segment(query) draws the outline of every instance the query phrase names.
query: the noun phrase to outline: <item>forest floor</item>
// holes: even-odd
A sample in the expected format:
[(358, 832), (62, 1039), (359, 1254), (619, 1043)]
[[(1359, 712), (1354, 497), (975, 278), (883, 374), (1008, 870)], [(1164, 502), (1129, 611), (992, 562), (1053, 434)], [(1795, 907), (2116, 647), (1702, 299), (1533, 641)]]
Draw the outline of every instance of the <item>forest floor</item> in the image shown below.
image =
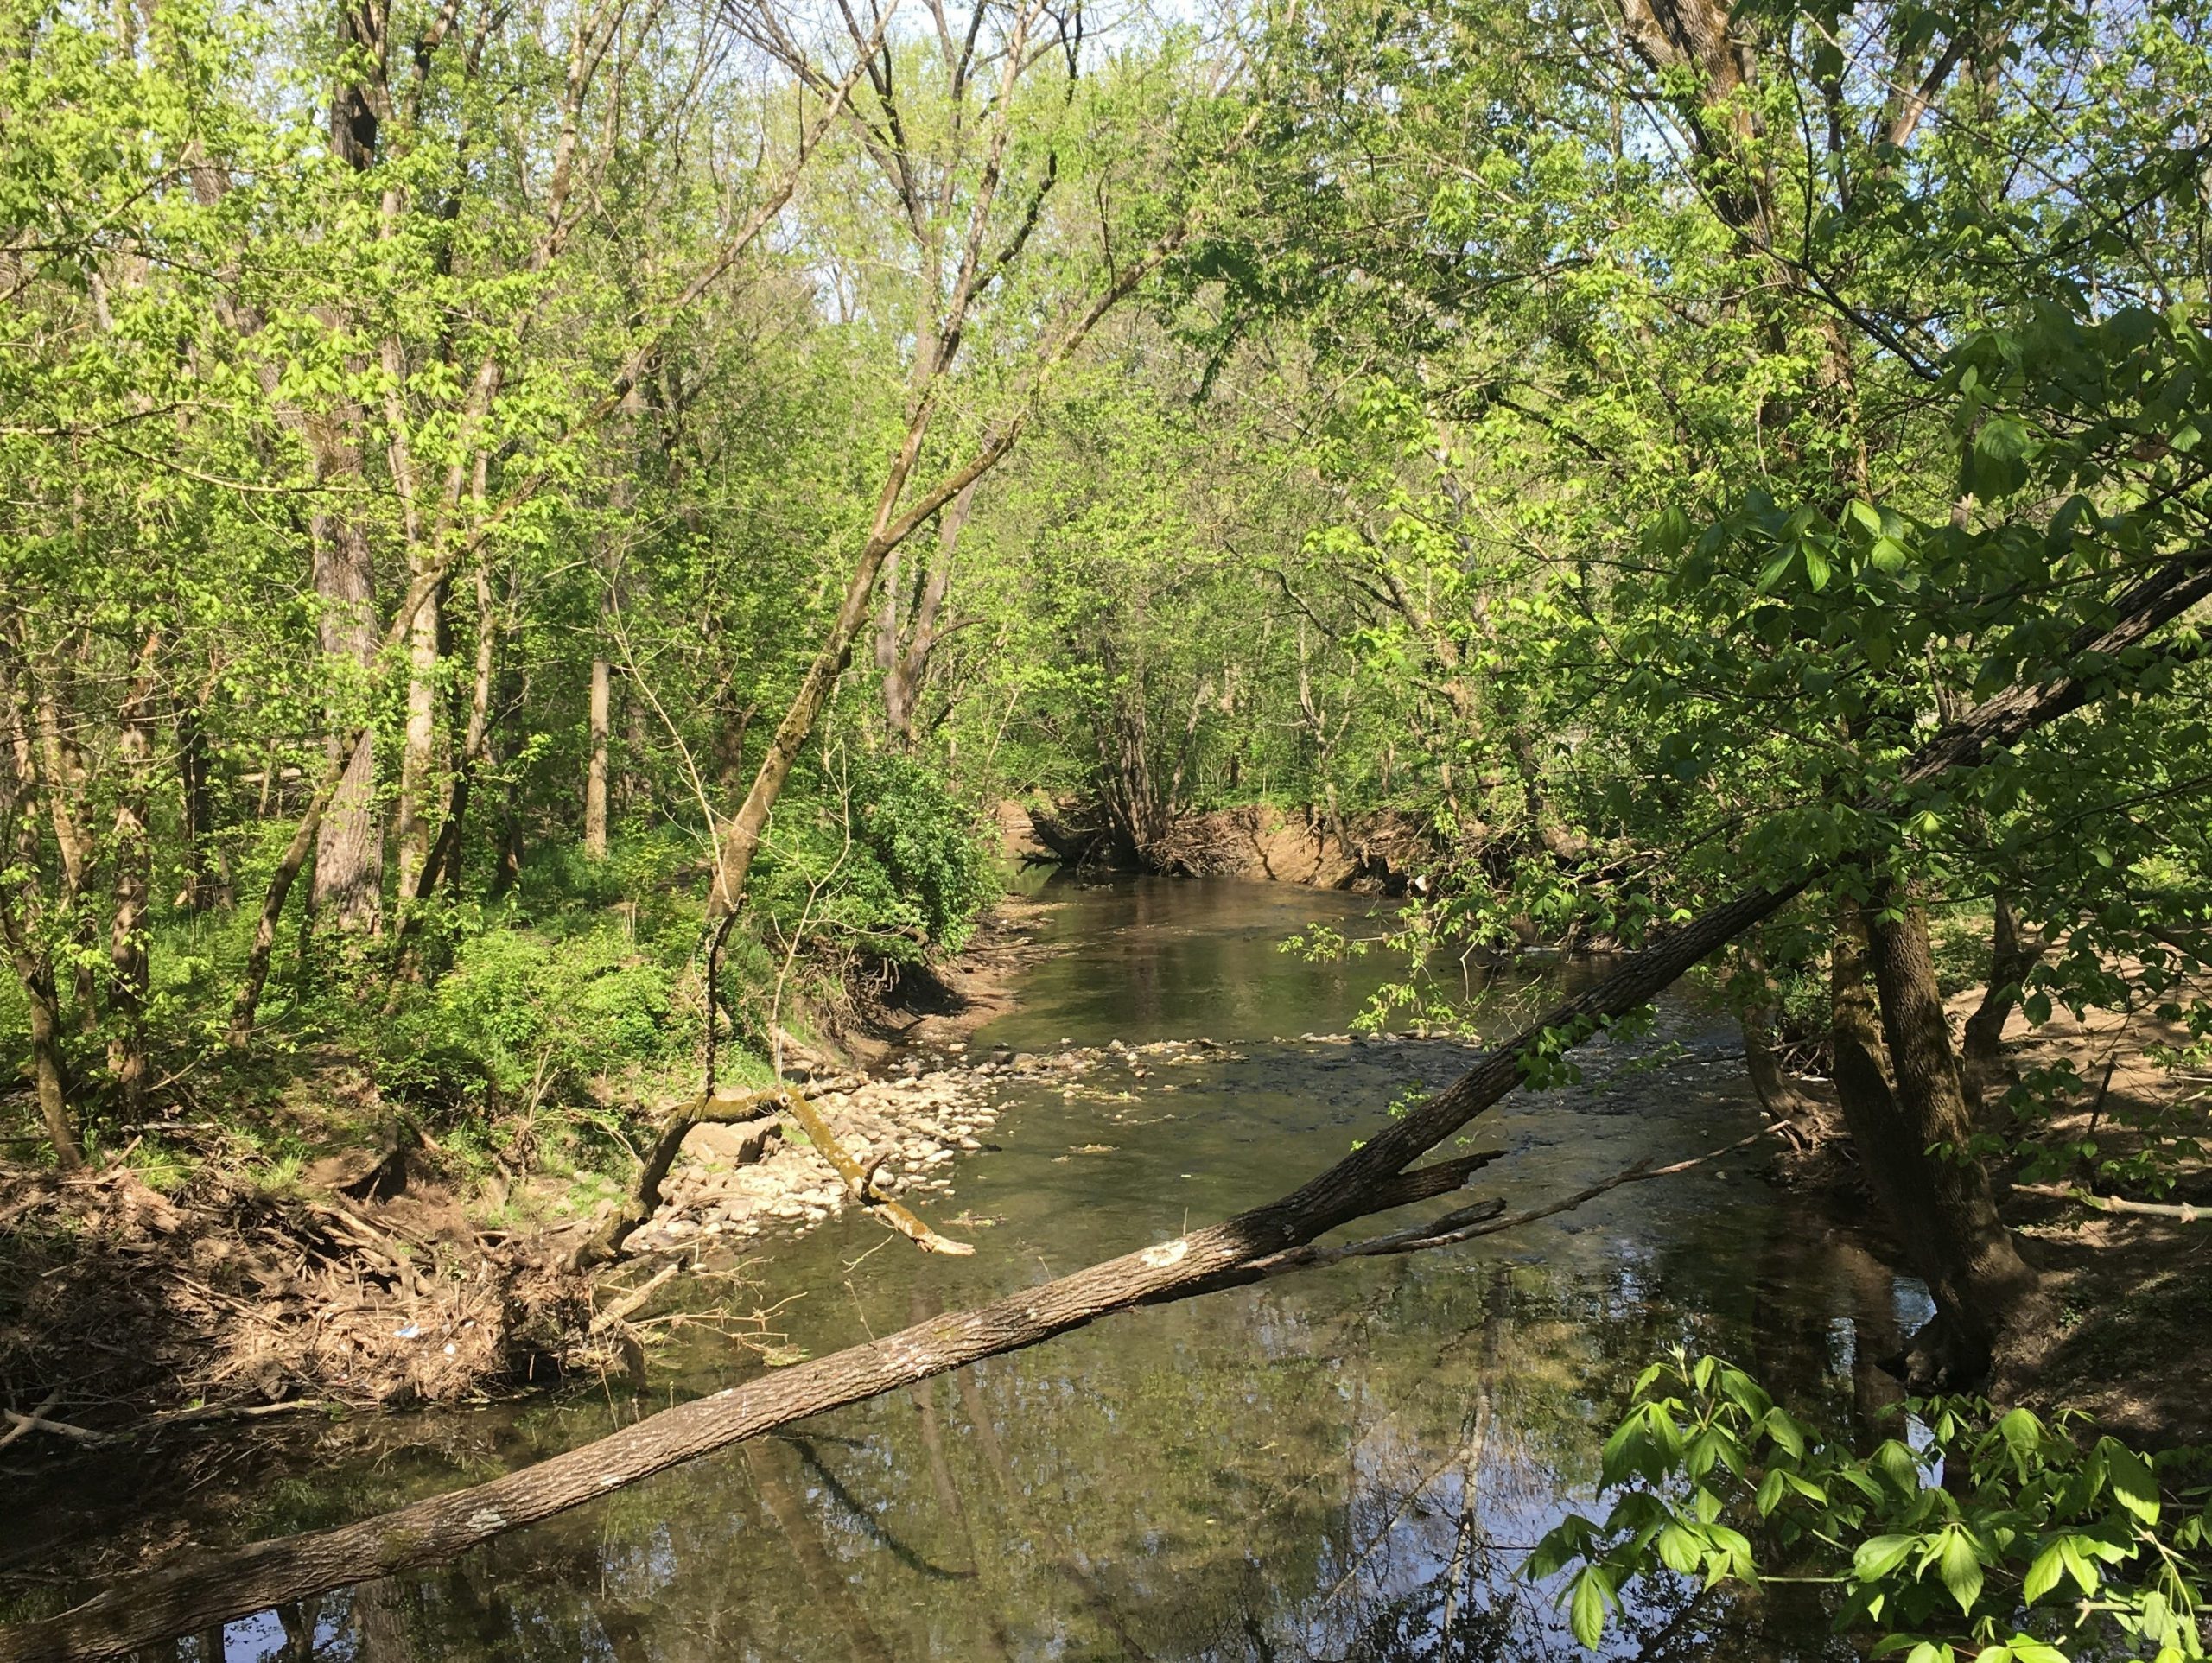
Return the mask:
[[(2157, 1204), (2189, 1208), (2186, 1216), (2101, 1211), (2067, 1190), (2107, 1196), (2126, 1193), (2111, 1182), (2089, 1182), (2086, 1165), (2071, 1174), (2016, 1182), (2001, 1199), (2002, 1212), (2041, 1272), (2056, 1317), (2053, 1330), (2027, 1348), (2019, 1396), (2042, 1408), (2071, 1407), (2120, 1436), (2152, 1445), (2212, 1442), (2212, 1161), (2184, 1146), (2175, 1186)], [(2007, 1030), (2013, 1063), (2024, 1071), (2069, 1063), (2083, 1086), (2072, 1107), (2048, 1126), (2047, 1142), (2094, 1146), (2091, 1160), (2122, 1158), (2142, 1146), (2147, 1134), (2177, 1127), (2186, 1109), (2200, 1117), (2206, 1076), (2157, 1060), (2190, 1044), (2187, 1028), (2152, 1013), (2091, 1012), (2084, 1022), (2061, 1010), (2032, 1031), (2017, 1012)], [(1970, 1009), (1979, 989), (1954, 1006)]]
[[(255, 1104), (251, 1133), (234, 1118), (164, 1124), (158, 1145), (86, 1174), (0, 1165), (0, 1444), (35, 1457), (212, 1420), (474, 1400), (620, 1362), (631, 1319), (680, 1264), (739, 1259), (844, 1210), (846, 1193), (825, 1159), (770, 1115), (752, 1127), (702, 1125), (688, 1134), (658, 1211), (632, 1237), (621, 1260), (592, 1275), (572, 1268), (576, 1248), (618, 1199), (615, 1189), (571, 1172), (484, 1171), (387, 1106), (356, 1057), (305, 1052), (284, 1089)], [(925, 976), (862, 995), (860, 1019), (836, 1044), (787, 1051), (787, 1070), (855, 1154), (886, 1157), (876, 1186), (913, 1204), (948, 1186), (945, 1172), (991, 1124), (993, 1082), (1042, 1067), (1080, 1073), (1084, 1057), (969, 1057), (967, 1036), (1007, 1006), (1013, 975), (1041, 952), (1028, 937), (1037, 909), (1011, 898), (982, 923), (965, 952)], [(731, 1316), (732, 1336), (773, 1350), (762, 1323)], [(304, 1151), (272, 1164), (269, 1147)]]

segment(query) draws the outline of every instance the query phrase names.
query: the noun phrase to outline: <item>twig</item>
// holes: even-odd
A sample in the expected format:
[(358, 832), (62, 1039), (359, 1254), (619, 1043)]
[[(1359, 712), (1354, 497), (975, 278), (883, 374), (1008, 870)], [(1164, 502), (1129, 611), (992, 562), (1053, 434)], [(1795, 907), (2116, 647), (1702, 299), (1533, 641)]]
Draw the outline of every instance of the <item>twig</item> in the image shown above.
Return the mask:
[(1253, 1261), (1238, 1280), (1272, 1275), (1292, 1270), (1332, 1265), (1350, 1258), (1420, 1251), (1448, 1246), (1514, 1228), (1578, 1208), (1611, 1190), (1629, 1184), (1677, 1174), (1739, 1150), (1779, 1131), (1776, 1126), (1766, 1126), (1728, 1145), (1660, 1167), (1643, 1162), (1554, 1202), (1509, 1216), (1497, 1216), (1505, 1203), (1497, 1199), (1456, 1209), (1427, 1223), (1360, 1241), (1333, 1247), (1308, 1246), (1290, 1249)]
[(10, 1416), (14, 1422), (4, 1432), (0, 1432), (0, 1449), (3, 1449), (24, 1435), (51, 1409), (60, 1402), (64, 1393), (57, 1387), (27, 1417), (17, 1419)]
[(89, 1447), (110, 1442), (109, 1435), (67, 1423), (45, 1418), (42, 1414), (26, 1414), (10, 1410), (0, 1410), (0, 1416), (4, 1416), (16, 1434), (35, 1430), (64, 1437)]
[(2099, 1196), (2077, 1186), (2016, 1184), (2012, 1186), (2015, 1190), (2063, 1200), (2072, 1200), (2102, 1212), (2168, 1218), (2188, 1223), (2212, 1216), (2212, 1212), (2187, 1203), (2160, 1203)]
[(645, 1304), (656, 1291), (681, 1272), (682, 1265), (680, 1261), (669, 1263), (637, 1288), (594, 1315), (588, 1331), (595, 1335), (616, 1326)]

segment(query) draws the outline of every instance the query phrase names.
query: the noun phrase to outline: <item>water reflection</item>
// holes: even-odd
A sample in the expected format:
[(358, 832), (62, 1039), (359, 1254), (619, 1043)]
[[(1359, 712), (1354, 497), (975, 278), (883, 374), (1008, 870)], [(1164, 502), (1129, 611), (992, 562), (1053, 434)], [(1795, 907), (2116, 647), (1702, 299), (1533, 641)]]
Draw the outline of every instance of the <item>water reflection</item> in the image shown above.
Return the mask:
[[(1872, 1361), (1897, 1342), (1897, 1285), (1861, 1242), (1765, 1188), (1748, 1164), (1617, 1191), (1580, 1212), (1445, 1254), (1373, 1260), (1122, 1317), (692, 1464), (440, 1567), (175, 1643), (175, 1659), (698, 1660), (1357, 1660), (1361, 1663), (1580, 1657), (1544, 1592), (1519, 1577), (1524, 1552), (1567, 1507), (1589, 1505), (1599, 1438), (1644, 1364), (1676, 1342), (1743, 1358), (1818, 1421), (1859, 1427), (1891, 1392)], [(1335, 898), (1259, 886), (1143, 885), (1074, 894), (1054, 923), (1082, 950), (1039, 967), (1018, 1012), (981, 1039), (1026, 1049), (1205, 1034), (1224, 1042), (1197, 1066), (1101, 1078), (1090, 1095), (1028, 1085), (940, 1211), (995, 1218), (967, 1261), (914, 1254), (858, 1220), (785, 1248), (766, 1272), (771, 1298), (804, 1289), (788, 1325), (817, 1354), (1080, 1266), (1277, 1193), (1338, 1153), (1412, 1078), (1440, 1084), (1472, 1053), (1440, 1044), (1322, 1045), (1268, 1036), (1344, 1029), (1376, 969), (1286, 959), (1274, 942)], [(1599, 1054), (1583, 1087), (1516, 1102), (1477, 1126), (1477, 1146), (1510, 1151), (1481, 1183), (1527, 1206), (1652, 1155), (1681, 1156), (1739, 1136), (1753, 1113), (1711, 1019), (1684, 1001), (1662, 1013), (1662, 1067)], [(1788, 1595), (1698, 1599), (1684, 1588), (1640, 1600), (1610, 1647), (1618, 1657), (1840, 1658), (1813, 1603)], [(283, 1525), (351, 1516), (453, 1475), (390, 1463), (327, 1473), (290, 1495)], [(602, 1430), (606, 1410), (581, 1406), (504, 1425), (500, 1462)], [(741, 1366), (704, 1348), (655, 1361), (657, 1394), (716, 1389)], [(246, 1506), (198, 1522), (209, 1537), (268, 1533), (275, 1509)]]

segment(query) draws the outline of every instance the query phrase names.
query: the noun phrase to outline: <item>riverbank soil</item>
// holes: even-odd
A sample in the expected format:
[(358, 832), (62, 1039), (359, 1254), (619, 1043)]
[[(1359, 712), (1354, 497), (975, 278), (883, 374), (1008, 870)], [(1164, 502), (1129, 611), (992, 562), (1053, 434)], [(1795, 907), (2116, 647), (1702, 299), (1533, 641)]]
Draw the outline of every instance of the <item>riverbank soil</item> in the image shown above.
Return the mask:
[[(2055, 1330), (2029, 1341), (1998, 1387), (2041, 1408), (2072, 1407), (2126, 1439), (2158, 1445), (2212, 1441), (2212, 1164), (2202, 1153), (2183, 1155), (2175, 1188), (2153, 1203), (2178, 1209), (2173, 1216), (2101, 1211), (2063, 1191), (2076, 1188), (2093, 1195), (2128, 1195), (2082, 1167), (2041, 1183), (2016, 1182), (2001, 1201), (2001, 1209), (2043, 1275), (2058, 1317)], [(2199, 1114), (2207, 1082), (2193, 1070), (2162, 1067), (2156, 1057), (2189, 1046), (2187, 1027), (2150, 1012), (2092, 1012), (2082, 1020), (2061, 1009), (2037, 1030), (2015, 1012), (2005, 1032), (2012, 1064), (2024, 1072), (2068, 1063), (2082, 1083), (2045, 1133), (2050, 1143), (2094, 1146), (2097, 1159), (2123, 1158), (2143, 1146), (2146, 1128), (2172, 1127), (2186, 1114)], [(1973, 1008), (1976, 990), (1954, 1002), (1955, 1012)]]
[[(754, 1127), (702, 1125), (688, 1135), (658, 1210), (638, 1231), (621, 1261), (590, 1276), (570, 1267), (576, 1247), (616, 1203), (608, 1186), (581, 1176), (489, 1171), (387, 1106), (356, 1059), (315, 1053), (282, 1089), (228, 1114), (155, 1129), (105, 1170), (74, 1175), (0, 1165), (0, 1445), (34, 1460), (176, 1425), (321, 1411), (390, 1409), (480, 1400), (626, 1363), (639, 1287), (714, 1245), (752, 1250), (843, 1211), (849, 1200), (829, 1165), (771, 1113)], [(944, 1170), (989, 1127), (984, 1085), (1017, 1059), (966, 1057), (966, 1033), (1006, 1009), (1012, 974), (1039, 954), (1028, 935), (1038, 909), (1013, 898), (982, 924), (964, 957), (866, 986), (837, 1041), (790, 1053), (785, 1064), (855, 1152), (880, 1161), (875, 1187), (914, 1203), (946, 1186)], [(898, 1048), (909, 1060), (886, 1079), (869, 1075)]]
[(1185, 878), (1234, 878), (1372, 893), (1402, 894), (1414, 877), (1434, 864), (1439, 851), (1429, 828), (1415, 816), (1387, 808), (1340, 817), (1313, 804), (1289, 810), (1265, 803), (1179, 815), (1147, 848), (1136, 848), (1096, 803), (1071, 801), (1000, 804), (996, 816), (1004, 850), (1014, 859), (1055, 861), (1072, 868), (1150, 873)]

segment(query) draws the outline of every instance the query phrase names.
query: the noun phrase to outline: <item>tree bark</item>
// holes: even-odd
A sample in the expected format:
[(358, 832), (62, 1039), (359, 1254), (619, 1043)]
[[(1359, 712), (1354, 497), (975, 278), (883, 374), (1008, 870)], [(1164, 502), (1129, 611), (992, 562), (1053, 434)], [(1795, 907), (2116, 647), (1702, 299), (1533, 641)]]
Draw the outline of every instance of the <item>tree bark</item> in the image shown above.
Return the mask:
[(99, 854), (77, 818), (74, 805), (84, 799), (88, 770), (56, 685), (63, 682), (66, 649), (57, 651), (44, 673), (35, 676), (40, 777), (60, 861), (62, 879), (59, 911), (68, 918), (77, 949), (73, 993), (79, 1031), (88, 1036), (97, 1033), (100, 1022), (100, 1005), (94, 965), (98, 947), (90, 909), (82, 906)]
[[(318, 492), (309, 526), (314, 588), (321, 608), (318, 625), (321, 650), (357, 700), (365, 696), (379, 648), (372, 550), (344, 494), (359, 486), (365, 414), (351, 398), (341, 398), (329, 413), (304, 422)], [(327, 803), (318, 807), (310, 910), (343, 932), (372, 934), (380, 926), (384, 870), (383, 824), (377, 797), (373, 727), (368, 720), (353, 720), (343, 700), (334, 700), (329, 760), (342, 774)], [(339, 7), (336, 22), (340, 60), (347, 71), (333, 87), (327, 122), (333, 155), (358, 174), (373, 167), (389, 98), (390, 38), (388, 0), (363, 0)], [(281, 879), (286, 892), (298, 868)]]
[(604, 860), (608, 850), (609, 742), (611, 724), (611, 662), (604, 657), (595, 656), (591, 662), (588, 719), (588, 760), (584, 797), (582, 847), (587, 860)]
[(1744, 943), (1740, 954), (1745, 972), (1757, 980), (1758, 987), (1741, 1006), (1738, 1019), (1744, 1043), (1746, 1072), (1762, 1108), (1772, 1120), (1789, 1128), (1791, 1139), (1800, 1148), (1809, 1149), (1827, 1141), (1834, 1131), (1827, 1107), (1783, 1070), (1775, 1043), (1776, 1012), (1768, 968), (1756, 931)]
[(435, 696), (443, 625), (443, 585), (434, 586), (426, 604), (417, 610), (407, 634), (409, 671), (395, 835), (398, 892), (404, 898), (416, 896), (429, 863), (434, 832), (429, 806), (435, 790), (437, 729)]
[[(345, 705), (339, 704), (327, 752), (342, 773), (316, 834), (315, 875), (309, 905), (320, 917), (345, 933), (374, 934), (381, 922), (385, 835), (376, 786), (374, 729), (369, 721), (344, 720)], [(380, 646), (375, 607), (373, 558), (365, 536), (341, 510), (318, 509), (310, 519), (315, 588), (321, 607), (318, 626), (321, 648), (344, 682), (353, 682), (353, 700), (365, 700)], [(324, 485), (359, 474), (358, 448), (327, 432), (317, 445), (316, 477)]]
[(935, 650), (946, 632), (940, 625), (942, 608), (948, 594), (955, 549), (971, 512), (976, 482), (972, 482), (940, 511), (935, 550), (925, 570), (910, 618), (902, 616), (896, 552), (887, 564), (882, 607), (876, 643), (876, 662), (884, 674), (882, 693), (887, 727), (900, 747), (912, 747), (918, 708)]
[(0, 664), (0, 713), (8, 725), (9, 751), (0, 761), (0, 825), (13, 830), (13, 861), (22, 874), (13, 894), (0, 887), (0, 931), (25, 997), (31, 1046), (33, 1083), (42, 1123), (60, 1169), (66, 1172), (81, 1170), (86, 1162), (67, 1106), (60, 1043), (60, 1013), (50, 956), (38, 939), (41, 910), (38, 875), (39, 835), (33, 795), (39, 784), (37, 753), (31, 744), (17, 688)]
[(135, 1120), (143, 1114), (149, 1070), (145, 1033), (145, 1007), (150, 985), (145, 921), (151, 878), (150, 809), (154, 712), (157, 691), (156, 666), (162, 632), (155, 625), (143, 643), (120, 714), (118, 761), (121, 781), (111, 841), (114, 889), (109, 947), (112, 1027), (107, 1060), (125, 1114)]
[(232, 904), (227, 857), (214, 850), (214, 807), (212, 759), (199, 705), (180, 708), (176, 718), (181, 821), (185, 847), (186, 873), (178, 904), (195, 914)]
[(1983, 1000), (1964, 1024), (1961, 1053), (1961, 1079), (1967, 1106), (1978, 1124), (1986, 1123), (1990, 1090), (2005, 1076), (2003, 1031), (2019, 1000), (2023, 982), (2046, 950), (2044, 943), (2024, 935), (2007, 896), (2001, 892), (1995, 896), (1990, 969)]
[(1880, 911), (1886, 896), (1865, 909), (1847, 900), (1841, 904), (1833, 962), (1834, 1072), (1847, 1127), (1868, 1181), (1936, 1304), (1938, 1318), (1910, 1342), (1902, 1372), (1916, 1388), (1960, 1389), (1978, 1384), (1986, 1374), (2000, 1339), (2035, 1304), (2037, 1282), (1998, 1216), (1985, 1171), (1967, 1147), (1971, 1133), (1929, 954), (1924, 914), (1909, 905)]
[(3, 928), (26, 1000), (35, 1092), (42, 1126), (54, 1152), (57, 1166), (66, 1173), (82, 1170), (86, 1163), (67, 1105), (60, 1043), (60, 1019), (52, 972), (29, 948), (12, 905), (0, 898), (0, 928)]
[[(352, 760), (372, 733), (365, 720), (341, 737), (334, 749), (331, 765), (316, 788), (271, 878), (257, 918), (255, 931), (233, 1004), (227, 1038), (231, 1046), (242, 1049), (250, 1040), (260, 999), (267, 981), (277, 926), (290, 892), (315, 844), (329, 809), (353, 772)], [(416, 610), (427, 600), (429, 589), (444, 578), (443, 568), (435, 568), (411, 585), (385, 638), (387, 646), (396, 646), (410, 626)]]

